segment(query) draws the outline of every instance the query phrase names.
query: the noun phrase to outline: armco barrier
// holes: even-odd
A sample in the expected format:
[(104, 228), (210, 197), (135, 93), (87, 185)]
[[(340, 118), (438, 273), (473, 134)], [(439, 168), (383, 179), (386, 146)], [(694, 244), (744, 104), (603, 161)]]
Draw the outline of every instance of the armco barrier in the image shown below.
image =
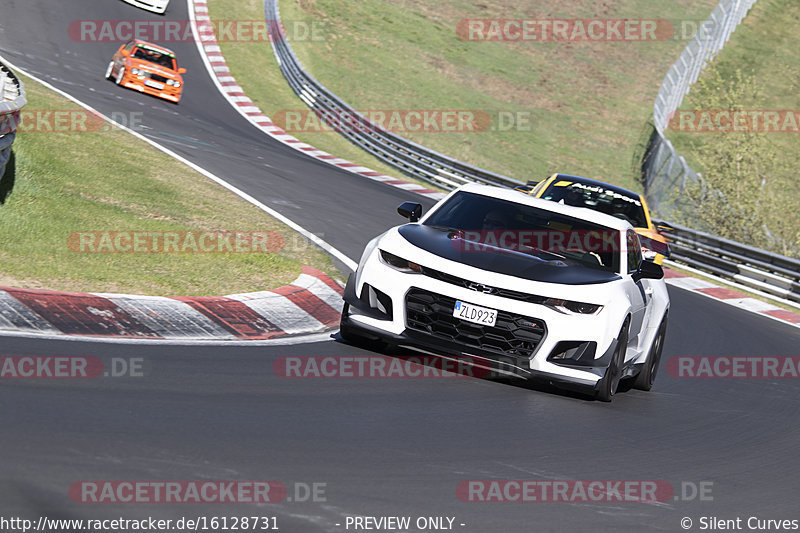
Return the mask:
[(5, 169), (11, 154), (11, 148), (16, 135), (16, 126), (19, 120), (19, 111), (26, 103), (24, 87), (22, 83), (12, 71), (0, 62), (0, 181), (5, 173)]
[[(303, 69), (285, 37), (281, 22), (277, 0), (265, 0), (265, 13), (271, 37), (270, 42), (282, 71), (290, 86), (307, 105), (323, 119), (328, 116), (336, 119), (329, 122), (349, 140), (408, 175), (415, 176), (449, 189), (470, 181), (509, 186), (519, 185), (518, 181), (465, 164), (378, 128), (343, 128), (341, 117), (358, 117), (362, 124), (367, 121), (351, 107), (332, 93)], [(663, 134), (672, 116), (707, 63), (724, 45), (756, 0), (721, 0), (666, 75), (658, 94), (654, 109), (655, 129), (643, 167), (645, 172), (645, 192), (651, 205), (658, 206), (666, 189), (695, 178), (696, 174), (676, 152)], [(788, 258), (678, 225), (672, 224), (675, 230), (669, 233), (673, 260), (787, 300), (800, 303), (800, 261)]]
[[(424, 147), (376, 126), (365, 128), (358, 125), (369, 124), (368, 120), (331, 92), (303, 69), (286, 39), (281, 22), (277, 0), (265, 0), (265, 11), (272, 47), (283, 74), (294, 91), (311, 109), (353, 143), (407, 175), (421, 179), (447, 189), (452, 189), (468, 182), (480, 182), (490, 184), (509, 186), (520, 185), (519, 181), (469, 165)], [(344, 123), (352, 120), (350, 127)]]
[(670, 240), (671, 260), (681, 263), (736, 282), (746, 286), (793, 302), (800, 303), (800, 260), (789, 258), (676, 224), (672, 224), (675, 230), (666, 232)]

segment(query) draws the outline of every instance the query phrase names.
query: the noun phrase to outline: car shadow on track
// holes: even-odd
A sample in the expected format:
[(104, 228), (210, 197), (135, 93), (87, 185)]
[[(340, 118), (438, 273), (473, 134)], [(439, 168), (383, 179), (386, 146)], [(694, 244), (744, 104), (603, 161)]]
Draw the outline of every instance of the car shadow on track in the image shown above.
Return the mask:
[[(453, 358), (439, 356), (426, 352), (420, 352), (407, 348), (389, 345), (384, 343), (365, 341), (359, 344), (353, 344), (345, 341), (338, 332), (331, 335), (333, 339), (342, 344), (369, 351), (377, 355), (399, 359), (404, 363), (410, 361), (430, 368), (430, 374), (445, 370), (460, 374), (468, 378), (479, 379), (504, 385), (567, 398), (591, 401), (595, 400), (594, 394), (562, 388), (554, 385), (544, 380), (529, 380), (522, 377), (515, 377), (482, 367), (477, 367), (472, 365), (468, 355), (458, 359), (457, 364), (453, 364)], [(621, 381), (617, 392), (623, 393), (632, 388), (626, 381)]]

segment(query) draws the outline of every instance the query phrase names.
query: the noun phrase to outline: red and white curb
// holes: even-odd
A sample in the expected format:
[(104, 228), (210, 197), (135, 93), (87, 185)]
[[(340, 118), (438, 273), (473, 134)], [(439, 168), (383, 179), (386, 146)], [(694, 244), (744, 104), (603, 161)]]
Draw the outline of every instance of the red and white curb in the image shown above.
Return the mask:
[(319, 160), (363, 177), (402, 189), (414, 192), (436, 200), (444, 198), (446, 194), (417, 184), (398, 179), (348, 161), (318, 149), (294, 137), (277, 125), (253, 103), (231, 74), (216, 38), (213, 25), (208, 13), (208, 5), (206, 0), (187, 0), (192, 27), (196, 29), (196, 42), (201, 56), (208, 71), (221, 93), (235, 109), (258, 129), (282, 143)]
[(47, 335), (149, 339), (204, 340), (265, 340), (294, 335), (321, 332), (338, 326), (342, 305), (342, 288), (331, 278), (319, 270), (306, 266), (292, 284), (266, 291), (215, 297), (167, 297), (96, 293), (66, 292), (0, 287), (0, 330)]
[(665, 268), (665, 281), (669, 285), (694, 292), (723, 302), (753, 313), (761, 314), (788, 324), (800, 327), (800, 314), (789, 311), (730, 289), (719, 286), (707, 281)]

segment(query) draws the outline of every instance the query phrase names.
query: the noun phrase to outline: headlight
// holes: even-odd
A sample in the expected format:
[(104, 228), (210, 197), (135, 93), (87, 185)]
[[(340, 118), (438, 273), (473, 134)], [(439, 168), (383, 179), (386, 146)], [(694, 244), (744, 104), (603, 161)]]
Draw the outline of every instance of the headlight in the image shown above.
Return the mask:
[(557, 311), (564, 313), (591, 314), (596, 314), (603, 306), (599, 305), (553, 298), (547, 298), (543, 303), (543, 305), (550, 307)]
[(135, 68), (132, 68), (131, 71), (132, 74), (135, 75), (139, 74), (140, 73), (139, 69)]
[(402, 272), (411, 273), (421, 273), (422, 269), (420, 265), (410, 261), (401, 258), (384, 250), (380, 250), (381, 259), (384, 263), (393, 268)]

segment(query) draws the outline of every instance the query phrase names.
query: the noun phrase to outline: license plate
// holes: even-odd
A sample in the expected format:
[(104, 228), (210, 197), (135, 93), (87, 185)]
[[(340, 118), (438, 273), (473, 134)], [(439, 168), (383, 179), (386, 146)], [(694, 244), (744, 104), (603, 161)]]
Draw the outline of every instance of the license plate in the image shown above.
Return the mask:
[(453, 313), (453, 316), (460, 319), (474, 323), (483, 325), (494, 326), (496, 322), (497, 314), (497, 310), (482, 307), (460, 301), (456, 301)]
[(165, 85), (161, 83), (147, 79), (145, 80), (144, 81), (145, 85), (159, 90), (164, 89)]

